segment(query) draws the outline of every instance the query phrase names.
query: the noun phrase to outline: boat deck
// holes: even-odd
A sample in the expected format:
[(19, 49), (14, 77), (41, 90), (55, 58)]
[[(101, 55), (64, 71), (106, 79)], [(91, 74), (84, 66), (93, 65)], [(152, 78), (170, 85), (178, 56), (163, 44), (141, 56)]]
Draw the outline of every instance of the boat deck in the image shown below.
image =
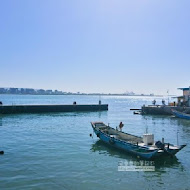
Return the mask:
[(107, 126), (103, 123), (95, 123), (95, 127), (104, 133), (105, 133), (111, 136), (112, 134), (114, 137), (114, 138), (122, 140), (128, 142), (135, 144), (139, 143), (143, 143), (143, 139), (140, 137), (132, 135), (125, 133), (122, 132), (114, 129), (108, 126)]

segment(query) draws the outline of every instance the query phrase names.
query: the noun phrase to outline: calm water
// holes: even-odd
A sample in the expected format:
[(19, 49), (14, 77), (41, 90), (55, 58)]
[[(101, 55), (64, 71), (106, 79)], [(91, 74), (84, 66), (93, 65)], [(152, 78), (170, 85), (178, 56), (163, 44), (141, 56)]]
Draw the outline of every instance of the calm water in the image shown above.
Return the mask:
[[(183, 120), (170, 117), (133, 115), (133, 112), (129, 111), (130, 108), (139, 108), (144, 104), (149, 105), (153, 99), (152, 97), (119, 97), (101, 96), (102, 103), (109, 103), (109, 111), (102, 112), (66, 113), (33, 114), (13, 115), (0, 116), (0, 149), (5, 151), (5, 155), (0, 155), (0, 189), (12, 189), (16, 190), (25, 189), (66, 189), (71, 190), (82, 189), (80, 190), (90, 189), (94, 190), (101, 189), (116, 189), (121, 190), (158, 189), (185, 190), (190, 189), (190, 146), (189, 142), (190, 136), (190, 121)], [(166, 142), (177, 143), (177, 131), (180, 144), (188, 144), (173, 160), (160, 161), (155, 163), (156, 169), (154, 172), (118, 172), (118, 163), (122, 161), (138, 161), (137, 159), (110, 147), (99, 141), (96, 137), (90, 139), (89, 135), (92, 131), (90, 121), (102, 121), (114, 127), (121, 121), (125, 124), (124, 131), (141, 136), (145, 131), (147, 125), (149, 132), (155, 133), (155, 139), (160, 141), (163, 136)], [(0, 95), (0, 99), (5, 104), (69, 104), (76, 100), (78, 104), (86, 104), (97, 103), (100, 97), (96, 96), (39, 96), (5, 95)], [(161, 103), (161, 98), (157, 97), (157, 103)]]

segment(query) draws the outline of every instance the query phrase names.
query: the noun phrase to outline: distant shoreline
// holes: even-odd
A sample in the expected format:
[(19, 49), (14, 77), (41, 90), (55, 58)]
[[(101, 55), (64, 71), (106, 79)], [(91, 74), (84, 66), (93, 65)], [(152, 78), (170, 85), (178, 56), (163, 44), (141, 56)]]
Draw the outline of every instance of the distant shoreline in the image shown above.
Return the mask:
[(156, 96), (159, 97), (163, 97), (163, 95), (155, 95), (154, 93), (146, 94), (142, 94), (144, 93), (137, 94), (133, 92), (119, 93), (99, 93), (93, 92), (95, 93), (90, 93), (76, 92), (69, 92), (57, 90), (50, 90), (52, 89), (46, 90), (42, 89), (24, 88), (10, 88), (0, 87), (0, 94), (4, 94), (19, 95), (89, 95), (106, 96), (145, 96), (152, 97)]
[[(40, 96), (38, 95), (43, 96), (48, 96), (46, 95), (50, 96), (54, 96), (54, 95), (58, 96), (65, 95), (67, 96), (72, 95), (83, 96), (87, 95), (85, 96), (128, 96), (133, 97), (131, 96), (144, 97), (162, 97), (165, 95), (145, 95), (147, 94), (143, 95), (134, 95), (118, 94), (77, 94), (73, 93), (69, 94), (71, 93), (67, 94), (11, 94), (1, 93), (0, 95), (35, 95), (36, 97), (36, 95)], [(169, 95), (172, 96), (176, 96), (174, 95)]]

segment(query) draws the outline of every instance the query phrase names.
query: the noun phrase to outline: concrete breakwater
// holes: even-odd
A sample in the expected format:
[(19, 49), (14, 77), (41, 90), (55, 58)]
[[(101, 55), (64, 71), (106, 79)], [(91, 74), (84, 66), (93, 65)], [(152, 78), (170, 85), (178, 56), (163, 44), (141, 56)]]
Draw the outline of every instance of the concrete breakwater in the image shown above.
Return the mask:
[(104, 111), (108, 110), (108, 104), (98, 104), (84, 105), (80, 105), (75, 104), (71, 105), (4, 105), (0, 106), (0, 114), (11, 114), (30, 113), (39, 113), (56, 112), (77, 112), (96, 111)]
[(190, 107), (186, 107), (170, 106), (162, 106), (158, 105), (156, 106), (142, 106), (142, 114), (158, 115), (172, 115), (172, 111), (171, 111), (172, 109), (175, 110), (182, 112), (190, 113)]

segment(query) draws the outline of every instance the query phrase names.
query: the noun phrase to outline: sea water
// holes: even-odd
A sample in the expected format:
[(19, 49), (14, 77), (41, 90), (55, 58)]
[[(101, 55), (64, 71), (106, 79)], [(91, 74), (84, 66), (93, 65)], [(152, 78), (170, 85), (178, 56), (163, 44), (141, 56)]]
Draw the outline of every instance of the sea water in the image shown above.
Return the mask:
[[(102, 103), (109, 104), (109, 110), (100, 112), (83, 112), (61, 113), (28, 114), (0, 115), (0, 150), (4, 150), (5, 154), (0, 156), (0, 189), (4, 190), (9, 189), (17, 190), (26, 189), (44, 189), (48, 190), (53, 189), (80, 190), (115, 189), (121, 190), (158, 189), (185, 190), (190, 189), (190, 145), (189, 141), (190, 137), (190, 121), (176, 118), (169, 116), (156, 116), (134, 115), (130, 108), (139, 108), (143, 105), (147, 105), (151, 104), (152, 100), (156, 98), (157, 104), (161, 104), (163, 97), (127, 96), (101, 96)], [(187, 146), (182, 150), (172, 159), (161, 160), (154, 162), (155, 171), (118, 171), (119, 162), (138, 162), (140, 159), (104, 144), (94, 135), (90, 123), (93, 121), (101, 121), (115, 128), (122, 121), (124, 124), (123, 131), (139, 136), (141, 136), (147, 131), (154, 134), (155, 141), (164, 138), (165, 142), (169, 142), (173, 144), (187, 144)], [(0, 101), (7, 105), (32, 104), (71, 104), (75, 101), (79, 104), (97, 104), (99, 100), (99, 96), (76, 95), (42, 96), (34, 95), (0, 95)], [(88, 135), (93, 134), (93, 138)]]

